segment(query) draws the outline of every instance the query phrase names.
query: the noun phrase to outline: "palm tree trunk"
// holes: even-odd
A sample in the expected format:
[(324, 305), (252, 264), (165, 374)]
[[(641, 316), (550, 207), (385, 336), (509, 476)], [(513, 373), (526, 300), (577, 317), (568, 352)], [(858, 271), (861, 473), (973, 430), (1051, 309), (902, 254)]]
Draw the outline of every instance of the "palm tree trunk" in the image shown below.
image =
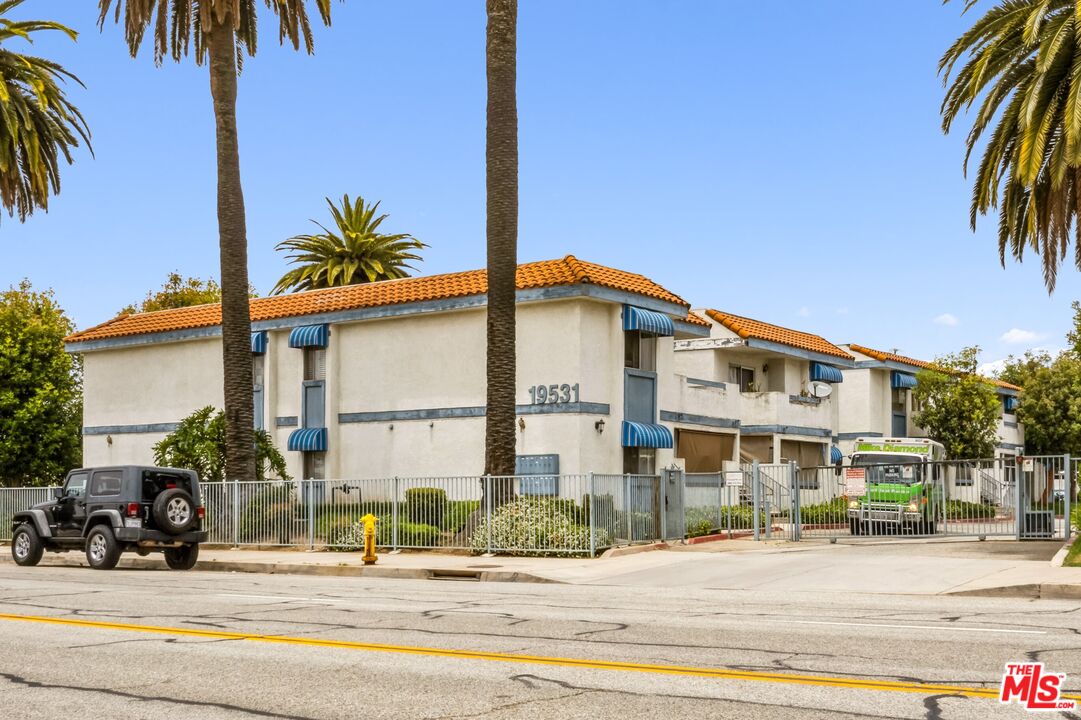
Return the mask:
[[(518, 195), (518, 136), (516, 100), (516, 46), (517, 0), (486, 0), (488, 22), (486, 49), (487, 83), (486, 187), (487, 199), (487, 350), (486, 363), (487, 381), (485, 473), (493, 475), (512, 475), (515, 468), (516, 441), (515, 408), (516, 359), (515, 354), (515, 302), (517, 255)], [(501, 482), (499, 489), (493, 488), (493, 501), (497, 504), (505, 501), (510, 494)]]
[(218, 213), (222, 299), (222, 335), (226, 429), (225, 478), (232, 481), (256, 479), (252, 366), (250, 339), (250, 321), (245, 212), (240, 173), (236, 116), (237, 76), (234, 31), (228, 18), (224, 24), (214, 23), (208, 37), (209, 69), (216, 125), (218, 184)]

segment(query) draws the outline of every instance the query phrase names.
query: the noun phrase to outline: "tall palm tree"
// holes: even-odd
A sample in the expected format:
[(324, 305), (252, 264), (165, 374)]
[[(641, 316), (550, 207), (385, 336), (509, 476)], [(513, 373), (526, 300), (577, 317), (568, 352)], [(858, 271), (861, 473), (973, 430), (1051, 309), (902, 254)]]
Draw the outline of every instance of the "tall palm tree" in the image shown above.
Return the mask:
[[(1053, 291), (1059, 266), (1065, 259), (1069, 243), (1074, 240), (1074, 264), (1081, 270), (1081, 247), (1076, 241), (1078, 214), (1081, 210), (1081, 4), (1075, 0), (1002, 0), (983, 15), (943, 54), (938, 67), (947, 88), (941, 109), (943, 131), (948, 133), (956, 117), (976, 104), (978, 108), (967, 137), (964, 165), (967, 176), (969, 159), (986, 134), (986, 143), (974, 180), (970, 214), (971, 227), (975, 229), (977, 215), (997, 210), (1000, 260), (1004, 265), (1007, 251), (1019, 262), (1027, 246), (1041, 256), (1045, 284), (1049, 292)], [(964, 0), (964, 12), (973, 8), (980, 0)], [(955, 66), (963, 61), (961, 69), (954, 74)]]
[[(516, 101), (516, 50), (517, 0), (486, 0), (487, 18), (486, 45), (487, 103), (486, 157), (487, 315), (485, 475), (512, 475), (515, 468), (516, 435), (515, 416), (516, 350), (515, 296), (516, 288), (518, 206), (518, 125)], [(506, 488), (493, 491), (496, 502), (505, 500)]]
[(12, 21), (6, 16), (26, 0), (5, 0), (0, 3), (0, 202), (9, 215), (23, 221), (37, 208), (47, 211), (49, 196), (60, 192), (59, 158), (63, 157), (69, 165), (73, 162), (72, 150), (78, 146), (80, 138), (90, 149), (90, 131), (82, 115), (66, 96), (62, 83), (69, 79), (82, 86), (78, 78), (57, 63), (38, 57), (15, 52), (4, 47), (5, 42), (16, 39), (32, 42), (32, 33), (49, 30), (59, 31), (76, 41), (77, 32), (56, 22), (30, 20)]
[(377, 230), (388, 215), (375, 216), (380, 203), (366, 204), (362, 197), (358, 197), (354, 204), (346, 194), (338, 208), (330, 198), (326, 199), (336, 226), (337, 233), (314, 221), (324, 232), (314, 235), (298, 235), (278, 244), (276, 249), (291, 251), (290, 262), (299, 265), (286, 273), (272, 290), (272, 295), (293, 290), (307, 290), (379, 281), (405, 277), (411, 266), (406, 263), (410, 260), (421, 260), (420, 256), (412, 252), (428, 246), (408, 234), (383, 234)]
[[(256, 476), (252, 374), (245, 209), (241, 184), (236, 113), (238, 68), (245, 52), (251, 57), (256, 53), (257, 0), (114, 0), (99, 0), (99, 27), (103, 27), (115, 3), (114, 21), (123, 22), (126, 40), (132, 56), (136, 56), (148, 29), (152, 32), (154, 64), (160, 65), (167, 54), (178, 63), (193, 49), (195, 62), (200, 66), (209, 60), (209, 79), (216, 125), (218, 218), (222, 297), (222, 332), (226, 426), (226, 476), (234, 480), (253, 480)], [(298, 49), (302, 40), (309, 55), (314, 50), (306, 0), (264, 0), (279, 20), (279, 39)], [(311, 0), (325, 24), (330, 25), (330, 0)]]

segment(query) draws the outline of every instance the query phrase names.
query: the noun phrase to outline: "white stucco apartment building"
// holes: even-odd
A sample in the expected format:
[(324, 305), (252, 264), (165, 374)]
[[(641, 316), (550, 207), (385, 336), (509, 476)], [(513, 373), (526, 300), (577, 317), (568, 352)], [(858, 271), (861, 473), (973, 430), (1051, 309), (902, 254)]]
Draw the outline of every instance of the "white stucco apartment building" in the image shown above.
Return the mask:
[[(483, 471), (485, 379), (485, 272), (475, 271), (343, 287), (251, 300), (257, 425), (270, 431), (295, 477), (326, 478), (469, 475)], [(700, 426), (670, 419), (683, 413), (673, 362), (672, 341), (707, 336), (711, 329), (681, 298), (640, 275), (568, 258), (522, 265), (518, 272), (518, 450), (525, 467), (545, 472), (651, 472), (676, 462), (673, 429)], [(208, 305), (119, 317), (68, 337), (68, 350), (84, 354), (84, 462), (88, 465), (151, 462), (153, 446), (191, 412), (206, 405), (223, 406), (219, 305)]]
[[(525, 474), (654, 473), (667, 466), (712, 473), (731, 463), (795, 461), (804, 467), (837, 462), (856, 436), (893, 434), (900, 426), (893, 413), (897, 378), (910, 379), (924, 363), (855, 346), (840, 347), (812, 334), (716, 310), (691, 310), (682, 298), (644, 276), (568, 257), (518, 266), (517, 406), (519, 471)], [(267, 430), (287, 459), (290, 474), (301, 479), (476, 475), (483, 471), (486, 327), (485, 271), (469, 271), (252, 299), (251, 308), (256, 426)], [(219, 304), (121, 316), (68, 337), (67, 349), (84, 357), (84, 463), (88, 466), (153, 462), (152, 448), (185, 417), (203, 406), (223, 407)], [(1005, 413), (1000, 428), (1002, 452), (1020, 452), (1024, 436), (1011, 413), (1019, 389), (999, 383)], [(832, 389), (826, 397), (814, 397), (812, 383)], [(920, 434), (909, 420), (911, 408), (905, 404), (906, 431)]]
[[(836, 441), (843, 453), (848, 456), (857, 437), (925, 437), (925, 431), (916, 424), (914, 418), (918, 411), (911, 390), (917, 386), (917, 372), (934, 367), (932, 363), (856, 344), (841, 346), (855, 358), (855, 367), (845, 373), (846, 384), (840, 398)], [(1002, 381), (988, 380), (995, 388), (1001, 401), (996, 457), (1011, 457), (1024, 453), (1024, 431), (1015, 414), (1022, 388)]]

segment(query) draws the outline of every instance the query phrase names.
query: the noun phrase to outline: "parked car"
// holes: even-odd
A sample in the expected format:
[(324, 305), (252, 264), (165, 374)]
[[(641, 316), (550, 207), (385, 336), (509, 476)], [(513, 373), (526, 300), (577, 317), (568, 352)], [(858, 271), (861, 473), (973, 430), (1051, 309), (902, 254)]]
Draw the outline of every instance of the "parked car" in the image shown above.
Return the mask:
[(170, 569), (189, 570), (197, 563), (200, 543), (208, 538), (203, 526), (204, 512), (197, 473), (183, 469), (135, 466), (105, 467), (72, 470), (53, 500), (13, 514), (12, 556), (19, 566), (35, 566), (46, 552), (84, 551), (90, 566), (97, 569), (114, 569), (123, 552), (134, 552), (142, 556), (161, 551)]

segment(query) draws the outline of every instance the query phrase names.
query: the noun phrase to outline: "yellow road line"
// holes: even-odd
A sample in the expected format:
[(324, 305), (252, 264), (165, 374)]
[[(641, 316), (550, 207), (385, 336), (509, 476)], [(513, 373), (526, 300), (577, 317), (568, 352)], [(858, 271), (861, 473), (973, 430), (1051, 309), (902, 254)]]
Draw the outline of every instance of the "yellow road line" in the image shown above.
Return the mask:
[[(671, 665), (665, 665), (572, 658), (537, 656), (506, 653), (385, 644), (183, 628), (0, 613), (0, 620), (61, 625), (75, 627), (194, 637), (210, 639), (240, 640), (291, 645), (405, 654), (487, 661), (550, 665), (576, 668), (662, 674), (759, 682), (767, 682), (862, 690), (929, 694), (952, 694), (970, 697), (998, 699), (998, 688), (975, 687), (784, 673)], [(1062, 695), (1063, 699), (1081, 700), (1081, 696)]]

